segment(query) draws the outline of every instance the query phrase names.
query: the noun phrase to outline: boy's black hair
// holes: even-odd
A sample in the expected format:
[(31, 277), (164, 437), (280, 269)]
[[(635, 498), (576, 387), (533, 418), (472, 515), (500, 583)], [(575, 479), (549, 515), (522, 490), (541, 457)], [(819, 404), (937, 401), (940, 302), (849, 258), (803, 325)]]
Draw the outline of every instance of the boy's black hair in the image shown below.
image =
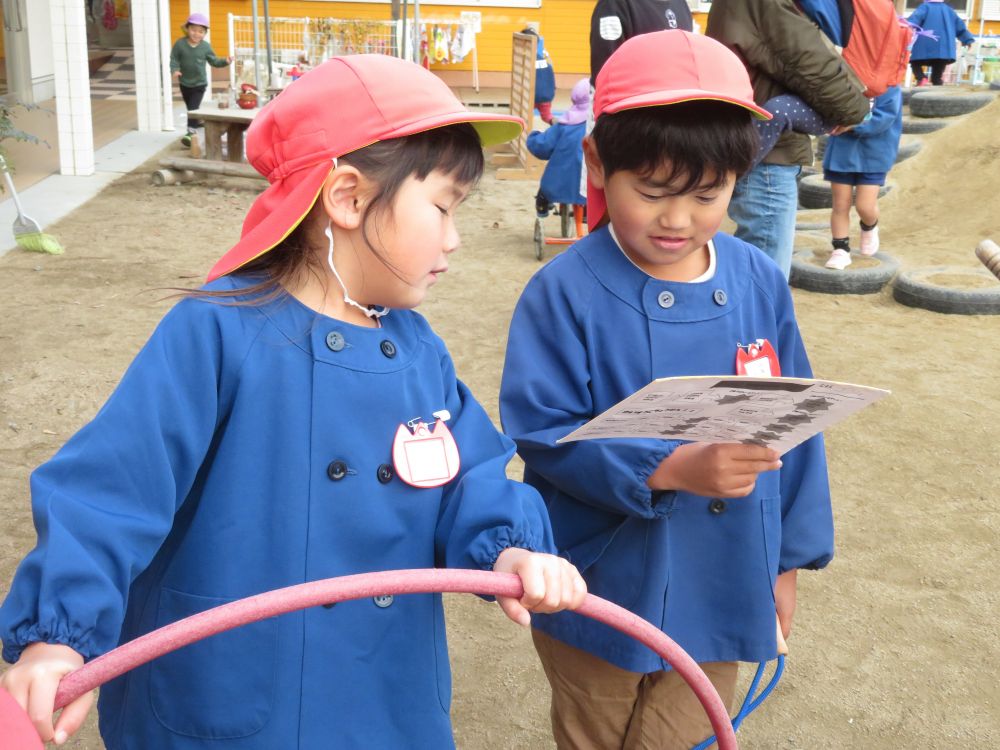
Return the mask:
[(687, 193), (699, 188), (716, 188), (724, 184), (731, 171), (738, 178), (750, 170), (758, 147), (758, 136), (749, 111), (732, 104), (712, 101), (699, 101), (660, 106), (641, 107), (603, 115), (597, 119), (592, 135), (607, 178), (619, 171), (633, 171), (647, 178), (666, 166), (670, 172), (664, 177), (675, 195)]

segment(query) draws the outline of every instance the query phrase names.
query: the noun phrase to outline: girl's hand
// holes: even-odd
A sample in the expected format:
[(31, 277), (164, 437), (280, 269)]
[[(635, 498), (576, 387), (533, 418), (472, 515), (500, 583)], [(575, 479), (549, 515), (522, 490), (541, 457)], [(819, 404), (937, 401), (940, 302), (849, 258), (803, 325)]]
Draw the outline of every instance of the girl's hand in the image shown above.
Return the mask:
[(93, 692), (88, 692), (64, 708), (53, 726), (53, 707), (58, 686), (62, 677), (83, 665), (84, 658), (68, 646), (56, 644), (34, 643), (26, 647), (18, 661), (0, 677), (0, 686), (7, 690), (27, 713), (40, 737), (45, 742), (54, 741), (56, 745), (62, 745), (80, 728), (93, 702)]
[(745, 497), (753, 491), (758, 476), (761, 472), (775, 470), (781, 467), (780, 454), (775, 450), (760, 446), (737, 443), (712, 444), (708, 443), (691, 443), (678, 446), (657, 468), (646, 482), (653, 490), (679, 490), (706, 497), (729, 498)]
[(521, 578), (524, 594), (520, 600), (509, 597), (497, 597), (498, 603), (508, 617), (516, 623), (526, 626), (530, 625), (529, 611), (548, 613), (580, 607), (586, 595), (586, 584), (575, 567), (565, 559), (549, 554), (535, 553), (519, 548), (509, 548), (500, 553), (494, 565), (493, 571), (515, 573)]

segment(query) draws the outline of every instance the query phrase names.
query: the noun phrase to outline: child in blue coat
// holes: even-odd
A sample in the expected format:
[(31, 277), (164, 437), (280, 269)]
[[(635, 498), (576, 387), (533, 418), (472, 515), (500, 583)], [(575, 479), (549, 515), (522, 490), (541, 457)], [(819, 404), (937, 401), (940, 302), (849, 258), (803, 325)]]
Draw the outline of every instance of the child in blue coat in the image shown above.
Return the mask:
[(921, 28), (926, 32), (918, 35), (911, 51), (910, 59), (911, 69), (916, 79), (916, 86), (926, 85), (927, 78), (924, 69), (928, 64), (931, 69), (930, 84), (937, 86), (943, 85), (943, 75), (945, 68), (956, 60), (954, 39), (959, 41), (968, 48), (975, 40), (963, 21), (952, 7), (942, 0), (926, 0), (906, 19), (912, 24)]
[(849, 131), (829, 138), (823, 159), (824, 178), (831, 183), (832, 195), (831, 229), (833, 250), (825, 265), (829, 269), (842, 270), (852, 263), (849, 238), (850, 210), (853, 203), (860, 220), (860, 253), (865, 256), (874, 255), (880, 247), (878, 223), (879, 216), (878, 195), (897, 156), (902, 126), (902, 91), (895, 85), (875, 100), (871, 118)]
[[(247, 136), (247, 158), (271, 183), (247, 213), (240, 241), (216, 263), (203, 290), (192, 292), (167, 314), (100, 412), (30, 478), (38, 544), (21, 563), (0, 612), (3, 658), (14, 663), (0, 683), (32, 716), (41, 738), (63, 745), (84, 720), (90, 695), (67, 706), (53, 726), (53, 697), (60, 677), (116, 645), (208, 608), (286, 585), (368, 571), (451, 566), (519, 573), (524, 584), (524, 598), (499, 600), (508, 617), (527, 625), (529, 612), (579, 605), (586, 590), (574, 568), (556, 556), (543, 503), (534, 489), (506, 479), (505, 467), (515, 450), (462, 383), (444, 344), (414, 309), (447, 267), (459, 241), (454, 216), (484, 167), (482, 146), (516, 137), (523, 124), (515, 117), (468, 113), (441, 80), (414, 64), (380, 54), (333, 58), (306, 75), (258, 114)], [(379, 596), (262, 620), (181, 649), (109, 682), (100, 692), (100, 730), (108, 750), (265, 750), (305, 748), (453, 748), (449, 715), (450, 681), (441, 595)]]
[[(747, 70), (733, 53), (712, 38), (677, 30), (634, 36), (611, 55), (596, 79), (595, 128), (583, 143), (588, 175), (588, 213), (596, 229), (541, 269), (526, 286), (511, 321), (500, 397), (501, 419), (525, 463), (525, 481), (539, 489), (548, 506), (557, 548), (580, 569), (593, 593), (606, 597), (658, 626), (699, 662), (728, 704), (733, 698), (739, 661), (772, 660), (778, 653), (778, 627), (787, 636), (794, 612), (797, 570), (823, 568), (833, 555), (833, 525), (822, 436), (816, 436), (782, 456), (764, 446), (643, 439), (558, 440), (658, 377), (735, 374), (738, 351), (763, 338), (777, 351), (772, 375), (812, 376), (784, 274), (761, 250), (719, 231), (737, 178), (751, 167), (757, 142), (752, 117), (769, 117), (755, 104)], [(533, 639), (552, 688), (552, 723), (559, 748), (690, 747), (712, 733), (708, 720), (687, 686), (653, 652), (604, 626), (568, 613), (535, 617)]]
[(536, 212), (539, 217), (547, 216), (553, 203), (572, 205), (586, 203), (580, 192), (581, 169), (583, 157), (582, 144), (591, 99), (589, 79), (580, 79), (571, 90), (571, 107), (546, 131), (532, 131), (527, 138), (527, 148), (535, 157), (548, 161), (542, 176), (539, 191), (536, 195)]
[(540, 118), (547, 124), (553, 124), (552, 105), (556, 90), (555, 75), (551, 57), (546, 49), (544, 39), (533, 27), (525, 27), (521, 33), (530, 34), (537, 37), (535, 68), (534, 95), (534, 103), (539, 113)]

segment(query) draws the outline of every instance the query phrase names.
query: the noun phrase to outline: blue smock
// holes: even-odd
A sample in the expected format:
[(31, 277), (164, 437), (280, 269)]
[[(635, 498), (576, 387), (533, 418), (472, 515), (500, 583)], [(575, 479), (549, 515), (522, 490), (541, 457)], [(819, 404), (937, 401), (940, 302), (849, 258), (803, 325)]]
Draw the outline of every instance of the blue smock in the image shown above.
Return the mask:
[(955, 38), (965, 45), (973, 43), (975, 39), (955, 10), (941, 0), (932, 0), (921, 5), (908, 17), (908, 21), (928, 31), (935, 32), (936, 40), (920, 34), (914, 43), (910, 57), (911, 61), (933, 60), (937, 59), (952, 61), (956, 60)]
[(843, 134), (829, 137), (823, 160), (824, 170), (853, 173), (886, 173), (891, 169), (897, 156), (902, 126), (902, 93), (900, 87), (893, 86), (875, 100), (871, 118)]
[(554, 71), (551, 60), (544, 45), (544, 40), (542, 36), (538, 35), (536, 50), (535, 75), (535, 94), (534, 99), (536, 104), (553, 101), (556, 89)]
[(552, 203), (575, 204), (585, 204), (586, 200), (580, 191), (581, 173), (583, 158), (582, 141), (585, 135), (586, 122), (569, 125), (557, 122), (544, 131), (532, 131), (528, 136), (526, 144), (528, 149), (535, 157), (548, 161), (541, 179), (540, 188), (544, 196)]
[[(630, 262), (605, 227), (587, 236), (541, 269), (530, 281), (516, 307), (509, 334), (500, 405), (504, 430), (515, 440), (526, 465), (525, 480), (539, 489), (548, 506), (557, 547), (580, 570), (593, 594), (610, 599), (661, 628), (698, 662), (772, 659), (776, 654), (776, 618), (773, 591), (777, 575), (794, 568), (823, 568), (833, 556), (833, 526), (823, 441), (819, 434), (783, 455), (781, 470), (761, 474), (750, 497), (722, 501), (677, 491), (650, 491), (645, 481), (680, 442), (654, 439), (596, 439), (557, 444), (557, 440), (658, 377), (734, 374), (737, 346), (765, 337), (776, 348), (783, 376), (810, 377), (811, 371), (795, 319), (789, 288), (780, 269), (757, 248), (725, 234), (716, 234), (717, 267), (713, 278), (696, 284), (655, 280)], [(645, 673), (669, 668), (666, 663), (642, 645), (604, 625), (572, 613), (534, 616), (534, 627), (629, 671)]]
[[(166, 315), (97, 416), (30, 477), (38, 544), (20, 565), (0, 614), (3, 657), (12, 662), (34, 641), (66, 644), (90, 659), (159, 626), (238, 598), (308, 581), (378, 570), (439, 567), (491, 568), (498, 554), (510, 545), (545, 551), (553, 548), (544, 506), (534, 489), (506, 479), (505, 467), (515, 450), (459, 380), (443, 343), (415, 311), (393, 310), (378, 329), (359, 327), (318, 314), (287, 295), (277, 301), (239, 307), (186, 298)], [(151, 662), (107, 684), (100, 692), (100, 731), (109, 750), (265, 750), (331, 747), (388, 749), (454, 747), (449, 716), (450, 678), (441, 595), (408, 595), (340, 603), (272, 618), (209, 638)], [(415, 489), (390, 474), (392, 441), (399, 424), (443, 409), (460, 450), (461, 474), (442, 488)], [(235, 288), (237, 281), (225, 276), (208, 288)]]

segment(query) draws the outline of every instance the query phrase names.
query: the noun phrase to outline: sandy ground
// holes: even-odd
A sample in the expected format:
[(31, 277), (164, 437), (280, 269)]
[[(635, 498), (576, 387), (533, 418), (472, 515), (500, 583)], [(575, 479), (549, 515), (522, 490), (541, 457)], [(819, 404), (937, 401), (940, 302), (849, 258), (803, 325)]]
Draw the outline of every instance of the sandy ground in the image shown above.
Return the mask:
[[(1000, 556), (996, 445), (1000, 444), (999, 317), (949, 316), (903, 307), (887, 291), (871, 296), (836, 296), (794, 291), (798, 316), (818, 376), (890, 388), (893, 396), (828, 432), (828, 448), (838, 534), (838, 556), (824, 573), (803, 574), (787, 674), (777, 691), (739, 733), (744, 749), (1000, 747), (1000, 689), (997, 677)], [(159, 189), (148, 186), (152, 160), (50, 229), (68, 248), (61, 258), (12, 251), (0, 265), (0, 596), (17, 562), (35, 541), (28, 506), (28, 474), (95, 412), (167, 307), (158, 288), (195, 284), (233, 239), (260, 183), (218, 180)], [(494, 417), (507, 325), (518, 291), (537, 268), (532, 245), (534, 183), (496, 181), (490, 171), (460, 217), (465, 246), (423, 310), (451, 346), (460, 373)], [(924, 149), (893, 173), (899, 187), (883, 201), (883, 246), (909, 267), (942, 263), (977, 267), (972, 248), (985, 235), (1000, 239), (1000, 103), (925, 137)], [(498, 609), (469, 596), (447, 600), (455, 689), (453, 717), (460, 748), (548, 748), (547, 688), (526, 633), (504, 619)], [(101, 748), (92, 721), (70, 747)], [(802, 245), (823, 244), (815, 234)]]

